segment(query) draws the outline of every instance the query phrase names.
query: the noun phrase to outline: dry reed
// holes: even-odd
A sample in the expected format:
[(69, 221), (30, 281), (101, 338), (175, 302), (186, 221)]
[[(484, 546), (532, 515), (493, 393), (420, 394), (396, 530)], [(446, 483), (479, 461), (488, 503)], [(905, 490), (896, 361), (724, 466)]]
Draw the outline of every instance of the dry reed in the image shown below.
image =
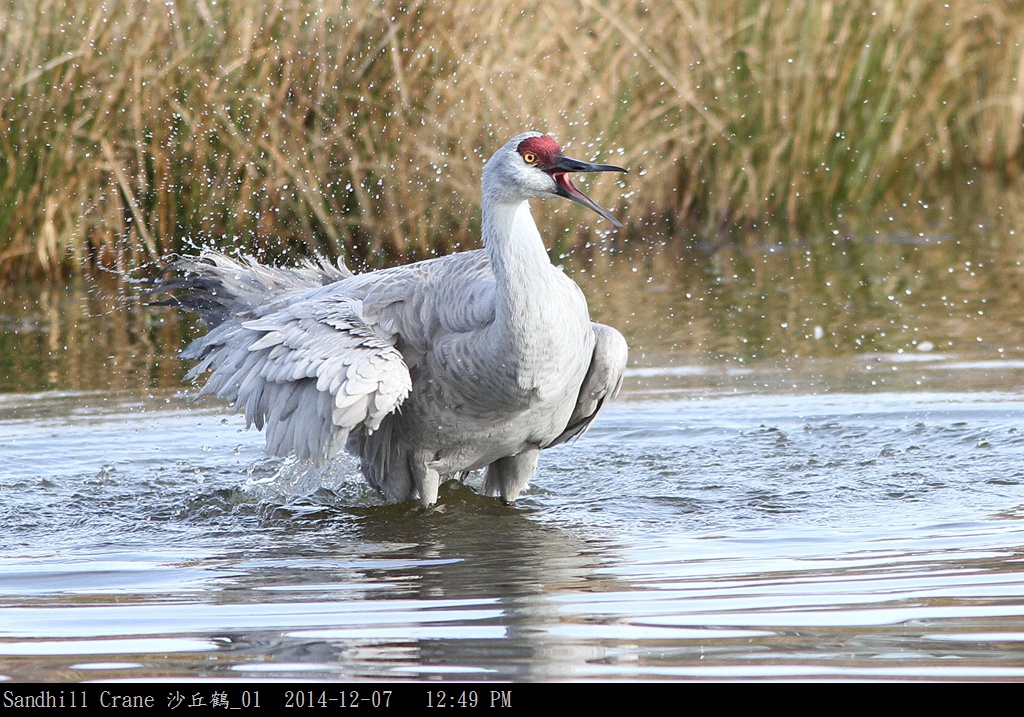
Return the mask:
[[(527, 127), (552, 132), (578, 156), (627, 163), (635, 172), (618, 183), (594, 182), (592, 195), (632, 222), (625, 236), (642, 236), (654, 217), (668, 220), (669, 230), (767, 221), (800, 223), (871, 210), (889, 197), (925, 195), (943, 175), (982, 166), (1014, 174), (1020, 161), (1024, 111), (1024, 6), (1018, 3), (965, 0), (948, 4), (895, 0), (853, 2), (798, 0), (581, 0), (560, 4), (342, 0), (2, 0), (0, 15), (0, 276), (63, 276), (106, 268), (131, 269), (200, 243), (243, 248), (272, 256), (317, 250), (371, 264), (474, 245), (480, 169), (483, 159), (507, 137)], [(588, 234), (574, 227), (577, 207), (551, 206), (544, 225), (562, 250)]]

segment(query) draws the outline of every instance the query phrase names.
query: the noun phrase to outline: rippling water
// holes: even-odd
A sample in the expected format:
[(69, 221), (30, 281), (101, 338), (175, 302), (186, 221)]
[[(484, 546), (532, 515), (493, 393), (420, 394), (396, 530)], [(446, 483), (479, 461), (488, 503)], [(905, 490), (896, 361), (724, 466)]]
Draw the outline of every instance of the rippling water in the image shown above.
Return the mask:
[(936, 362), (913, 373), (931, 376), (932, 390), (823, 393), (754, 389), (779, 379), (770, 372), (710, 373), (698, 368), (633, 371), (631, 389), (578, 444), (546, 452), (534, 486), (513, 509), (476, 495), (473, 485), (447, 484), (441, 513), (380, 504), (345, 458), (319, 477), (261, 455), (261, 438), (211, 404), (187, 405), (174, 393), (20, 393), (0, 397), (3, 460), (0, 577), (0, 674), (18, 680), (183, 676), (369, 679), (552, 679), (777, 677), (1024, 678), (1024, 434), (1024, 401), (1016, 393), (985, 389), (993, 372), (1019, 379), (1022, 364)]
[[(668, 264), (591, 280), (587, 290), (611, 322), (626, 328), (635, 352), (624, 393), (578, 443), (544, 452), (535, 482), (514, 508), (477, 495), (479, 479), (444, 486), (439, 512), (381, 504), (345, 457), (320, 474), (262, 455), (262, 438), (214, 402), (191, 403), (176, 387), (181, 367), (161, 357), (178, 345), (177, 334), (143, 311), (117, 325), (117, 308), (94, 306), (62, 324), (71, 307), (92, 306), (94, 294), (43, 298), (23, 314), (7, 309), (6, 391), (0, 398), (0, 675), (15, 680), (201, 678), (525, 680), (760, 678), (1024, 679), (1024, 352), (1015, 342), (1017, 295), (997, 292), (1017, 275), (1005, 268), (982, 287), (968, 271), (958, 294), (945, 272), (932, 282), (886, 284), (851, 309), (848, 326), (813, 292), (799, 300), (772, 292), (766, 279), (736, 287), (733, 269), (693, 275)], [(918, 257), (904, 273), (916, 277), (931, 260)], [(919, 306), (886, 298), (909, 289)]]

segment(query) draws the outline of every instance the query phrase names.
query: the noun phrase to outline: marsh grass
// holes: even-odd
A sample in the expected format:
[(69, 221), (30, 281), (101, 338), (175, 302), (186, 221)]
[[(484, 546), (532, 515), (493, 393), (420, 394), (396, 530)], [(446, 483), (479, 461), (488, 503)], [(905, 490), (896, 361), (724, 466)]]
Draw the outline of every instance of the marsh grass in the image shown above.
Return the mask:
[[(986, 0), (837, 2), (762, 0), (689, 1), (586, 0), (564, 3), (512, 3), (261, 0), (2, 0), (0, 26), (0, 275), (62, 277), (79, 272), (134, 270), (200, 244), (235, 247), (277, 258), (312, 251), (341, 254), (364, 266), (477, 245), (479, 171), (486, 156), (510, 135), (530, 127), (553, 133), (574, 156), (626, 163), (634, 172), (616, 183), (607, 178), (585, 183), (593, 197), (627, 219), (626, 242), (664, 233), (771, 222), (800, 226), (869, 212), (888, 201), (927, 196), (943, 177), (983, 168), (1013, 175), (1019, 166), (1024, 116), (1024, 5)], [(579, 207), (551, 205), (543, 221), (559, 252), (588, 239), (601, 224), (580, 221)]]

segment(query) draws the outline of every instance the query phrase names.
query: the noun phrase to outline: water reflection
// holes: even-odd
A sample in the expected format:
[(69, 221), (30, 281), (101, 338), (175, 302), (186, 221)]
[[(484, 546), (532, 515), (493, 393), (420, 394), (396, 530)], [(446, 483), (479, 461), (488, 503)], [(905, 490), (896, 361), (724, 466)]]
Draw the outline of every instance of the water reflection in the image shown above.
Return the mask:
[[(549, 635), (549, 627), (562, 621), (560, 606), (551, 602), (548, 596), (568, 591), (599, 590), (614, 580), (596, 573), (601, 563), (593, 548), (564, 531), (532, 520), (528, 511), (498, 506), (459, 484), (448, 484), (441, 498), (445, 512), (425, 515), (411, 507), (362, 508), (346, 532), (344, 543), (300, 566), (288, 557), (249, 576), (252, 589), (271, 592), (265, 598), (277, 603), (335, 594), (344, 604), (333, 604), (334, 614), (324, 616), (320, 627), (294, 628), (276, 636), (262, 634), (261, 641), (272, 641), (281, 662), (305, 662), (311, 654), (324, 665), (348, 664), (355, 677), (379, 676), (382, 665), (394, 676), (446, 673), (449, 678), (473, 679), (495, 674), (533, 680), (561, 674), (570, 652), (572, 664), (594, 656), (594, 648), (569, 646)], [(307, 540), (322, 546), (335, 518), (288, 524), (288, 539), (308, 531)], [(327, 568), (334, 560), (340, 569), (326, 585)], [(351, 586), (373, 586), (362, 593)], [(235, 665), (234, 671), (245, 671), (246, 665)], [(261, 675), (275, 668), (261, 666)], [(232, 640), (250, 640), (241, 634)]]
[(156, 314), (127, 295), (124, 287), (112, 283), (104, 286), (55, 288), (40, 286), (0, 286), (0, 391), (14, 391), (120, 389), (175, 385), (182, 374), (176, 356), (182, 329), (177, 318), (165, 313)]
[(642, 352), (633, 354), (634, 363), (646, 365), (749, 363), (758, 360), (784, 363), (794, 359), (833, 357), (876, 353), (979, 352), (991, 355), (1021, 352), (1021, 315), (1024, 280), (1021, 247), (1010, 237), (982, 242), (892, 236), (884, 241), (819, 240), (798, 244), (778, 242), (721, 247), (707, 254), (699, 246), (686, 251), (663, 249), (646, 254), (640, 262), (631, 254), (607, 256), (574, 273), (601, 319), (623, 328)]
[[(565, 258), (565, 267), (587, 293), (595, 318), (623, 329), (633, 348), (633, 366), (708, 365), (724, 367), (762, 361), (782, 365), (795, 360), (881, 353), (926, 354), (933, 352), (995, 356), (1021, 355), (1024, 308), (1024, 248), (1012, 229), (991, 228), (979, 235), (908, 233), (855, 240), (838, 236), (795, 242), (769, 230), (726, 245), (644, 246), (622, 251), (605, 251), (596, 246)], [(174, 357), (183, 340), (196, 329), (169, 310), (147, 307), (128, 289), (112, 284), (90, 288), (0, 287), (0, 390), (103, 389), (176, 386), (185, 367)]]

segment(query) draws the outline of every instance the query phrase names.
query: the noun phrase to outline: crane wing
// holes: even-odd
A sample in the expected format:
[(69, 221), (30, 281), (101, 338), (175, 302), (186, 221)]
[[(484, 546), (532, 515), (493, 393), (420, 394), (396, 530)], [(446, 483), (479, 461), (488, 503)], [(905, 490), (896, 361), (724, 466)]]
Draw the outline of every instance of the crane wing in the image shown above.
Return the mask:
[(303, 294), (313, 289), (351, 278), (352, 274), (339, 259), (337, 266), (330, 264), (326, 259), (308, 260), (296, 267), (274, 267), (264, 266), (251, 256), (235, 259), (215, 250), (204, 250), (200, 256), (181, 258), (167, 267), (149, 292), (148, 296), (180, 292), (164, 300), (151, 302), (155, 305), (175, 306), (197, 314), (207, 328), (215, 327), (234, 317), (255, 315), (261, 309), (283, 297)]
[(592, 323), (596, 341), (590, 366), (582, 384), (574, 410), (564, 431), (544, 448), (560, 444), (579, 437), (587, 430), (600, 411), (607, 400), (616, 396), (621, 386), (628, 355), (628, 348), (624, 337), (615, 329), (599, 323)]
[(476, 250), (441, 257), (405, 266), (359, 275), (345, 285), (361, 300), (361, 315), (379, 330), (396, 336), (397, 344), (410, 368), (414, 368), (425, 353), (435, 348), (449, 336), (468, 333), (488, 326), (494, 319), (494, 274), (484, 251)]
[(398, 408), (411, 390), (411, 377), (400, 352), (363, 321), (356, 310), (358, 302), (337, 300), (331, 301), (302, 301), (255, 320), (225, 322), (191, 344), (181, 356), (199, 361), (186, 378), (191, 379), (213, 369), (200, 394), (214, 394), (233, 403), (235, 411), (244, 413), (247, 424), (266, 431), (267, 451), (274, 455), (296, 454), (298, 458), (322, 464), (343, 448), (351, 430), (375, 431), (386, 416)]
[(352, 275), (342, 266), (307, 264), (294, 269), (276, 269), (260, 265), (252, 259), (238, 261), (217, 252), (205, 252), (200, 260), (185, 259), (174, 265), (182, 273), (159, 282), (151, 293), (177, 292), (162, 304), (176, 304), (196, 312), (211, 329), (182, 352), (182, 357), (199, 361), (186, 377), (190, 380), (211, 371), (200, 394), (214, 394), (233, 403), (236, 412), (244, 413), (247, 423), (265, 431), (268, 452), (275, 455), (295, 454), (301, 459), (322, 464), (342, 448), (352, 430), (376, 431), (385, 417), (399, 407), (411, 390), (411, 376), (393, 335), (363, 318), (360, 300), (345, 292)]

